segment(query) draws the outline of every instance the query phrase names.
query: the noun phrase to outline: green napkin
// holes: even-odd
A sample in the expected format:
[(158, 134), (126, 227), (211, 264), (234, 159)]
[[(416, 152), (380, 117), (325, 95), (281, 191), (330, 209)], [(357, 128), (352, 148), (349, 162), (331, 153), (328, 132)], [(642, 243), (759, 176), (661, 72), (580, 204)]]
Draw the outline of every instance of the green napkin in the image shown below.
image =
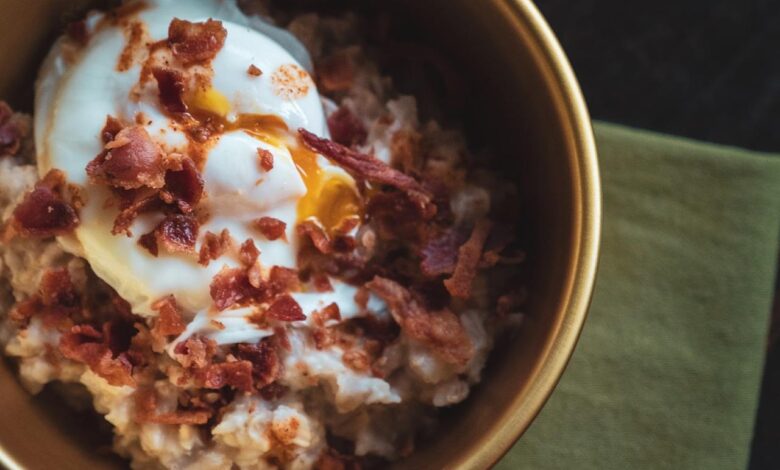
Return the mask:
[(560, 383), (532, 426), (496, 468), (500, 469), (737, 469), (746, 467), (760, 385), (777, 254), (780, 223), (780, 157), (693, 142), (600, 123), (595, 127), (603, 182), (604, 214), (600, 269), (590, 313), (577, 349)]

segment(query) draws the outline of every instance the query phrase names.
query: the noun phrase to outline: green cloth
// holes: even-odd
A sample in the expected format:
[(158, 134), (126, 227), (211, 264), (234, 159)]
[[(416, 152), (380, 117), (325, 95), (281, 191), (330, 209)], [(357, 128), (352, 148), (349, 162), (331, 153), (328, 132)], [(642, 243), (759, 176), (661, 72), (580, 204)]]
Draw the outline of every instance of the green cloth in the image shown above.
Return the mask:
[(759, 392), (776, 265), (780, 222), (780, 157), (689, 141), (600, 123), (595, 128), (600, 160), (604, 201), (601, 261), (592, 306), (577, 349), (555, 392), (528, 431), (498, 465), (497, 469), (737, 469), (746, 468)]

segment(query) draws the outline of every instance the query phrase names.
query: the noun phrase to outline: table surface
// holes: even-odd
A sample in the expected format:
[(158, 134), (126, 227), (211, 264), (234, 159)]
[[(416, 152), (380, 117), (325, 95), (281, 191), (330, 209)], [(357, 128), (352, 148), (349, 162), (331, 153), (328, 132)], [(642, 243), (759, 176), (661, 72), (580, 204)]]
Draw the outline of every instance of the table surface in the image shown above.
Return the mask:
[[(780, 3), (775, 0), (682, 0), (654, 2), (636, 2), (621, 0), (535, 0), (538, 6), (556, 32), (573, 65), (594, 118), (724, 144), (765, 151), (780, 152), (780, 134), (777, 129), (780, 112), (780, 55), (776, 52), (780, 39)], [(750, 470), (778, 469), (780, 464), (780, 403), (774, 397), (780, 396), (780, 284), (778, 280), (774, 304), (772, 326), (767, 342), (767, 358), (751, 453)]]

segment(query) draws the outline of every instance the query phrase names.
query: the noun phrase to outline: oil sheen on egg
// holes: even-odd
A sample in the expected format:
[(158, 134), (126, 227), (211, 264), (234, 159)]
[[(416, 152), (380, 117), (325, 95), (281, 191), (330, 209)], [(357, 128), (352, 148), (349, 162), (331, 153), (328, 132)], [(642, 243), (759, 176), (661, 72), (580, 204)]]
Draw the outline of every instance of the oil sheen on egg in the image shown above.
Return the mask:
[[(320, 135), (328, 134), (321, 102), (313, 81), (287, 50), (261, 32), (247, 26), (233, 3), (221, 1), (183, 1), (157, 0), (136, 13), (150, 41), (165, 39), (170, 21), (175, 17), (192, 21), (220, 18), (228, 34), (224, 46), (212, 62), (213, 76), (210, 87), (185, 97), (191, 110), (223, 120), (226, 130), (208, 150), (201, 172), (206, 185), (203, 206), (210, 216), (201, 229), (196, 251), (200, 248), (203, 234), (228, 229), (238, 244), (251, 237), (261, 251), (261, 264), (295, 267), (297, 250), (296, 223), (311, 216), (331, 230), (345, 218), (359, 215), (360, 206), (354, 182), (343, 170), (301, 147), (294, 132), (301, 126)], [(40, 174), (54, 167), (64, 171), (69, 181), (84, 187), (85, 205), (81, 211), (81, 224), (72, 236), (60, 240), (66, 248), (87, 259), (94, 271), (131, 304), (136, 314), (155, 315), (150, 303), (172, 293), (185, 310), (202, 315), (212, 313), (209, 285), (215, 274), (225, 266), (238, 266), (238, 260), (224, 255), (203, 268), (193, 256), (165, 254), (155, 258), (137, 243), (139, 236), (152, 230), (161, 219), (162, 214), (142, 214), (131, 227), (132, 237), (110, 234), (118, 208), (107, 205), (109, 190), (89, 183), (84, 167), (103, 149), (100, 134), (108, 114), (132, 123), (136, 116), (143, 116), (143, 126), (166, 152), (184, 151), (188, 139), (163, 111), (153, 90), (145, 89), (136, 100), (128, 99), (140, 76), (141, 62), (119, 72), (116, 65), (128, 40), (121, 26), (101, 24), (101, 14), (92, 14), (87, 25), (94, 30), (88, 45), (72, 58), (64, 49), (62, 39), (52, 50), (41, 71), (36, 92), (35, 132)], [(251, 220), (271, 216), (286, 223), (286, 238), (270, 242), (251, 228)], [(296, 73), (308, 80), (305, 93), (280, 93), (278, 73)], [(356, 311), (353, 292), (334, 280), (337, 289), (329, 296), (345, 312)], [(267, 172), (258, 165), (258, 147), (273, 154), (273, 168)], [(226, 342), (257, 338), (258, 333), (227, 333)], [(320, 304), (301, 292), (303, 308)], [(257, 77), (246, 72), (251, 64), (264, 71)]]

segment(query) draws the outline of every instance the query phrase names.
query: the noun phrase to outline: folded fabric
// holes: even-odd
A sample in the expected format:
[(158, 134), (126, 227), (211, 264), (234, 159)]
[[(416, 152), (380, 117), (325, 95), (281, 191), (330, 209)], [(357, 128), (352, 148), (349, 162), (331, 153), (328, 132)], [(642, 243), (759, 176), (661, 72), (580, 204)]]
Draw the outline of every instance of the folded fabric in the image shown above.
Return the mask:
[(759, 392), (777, 256), (780, 221), (780, 157), (699, 143), (606, 124), (595, 125), (603, 185), (603, 232), (600, 268), (592, 306), (578, 346), (562, 380), (532, 426), (496, 467), (500, 469), (733, 469), (746, 468)]

